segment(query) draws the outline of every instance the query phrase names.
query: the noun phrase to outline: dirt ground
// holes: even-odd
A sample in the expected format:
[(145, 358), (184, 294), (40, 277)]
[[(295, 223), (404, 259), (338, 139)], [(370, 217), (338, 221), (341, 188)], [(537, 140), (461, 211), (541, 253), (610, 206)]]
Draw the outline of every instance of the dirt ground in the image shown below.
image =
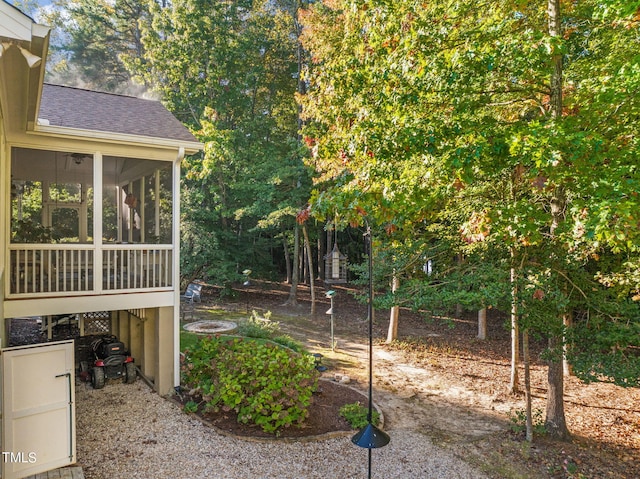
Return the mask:
[[(565, 379), (565, 412), (572, 439), (568, 442), (554, 442), (540, 434), (531, 445), (524, 441), (523, 435), (513, 431), (511, 420), (524, 412), (524, 396), (507, 394), (510, 368), (510, 342), (504, 319), (497, 314), (488, 314), (488, 340), (478, 340), (476, 318), (429, 318), (406, 310), (400, 313), (399, 340), (389, 346), (385, 342), (388, 324), (388, 311), (376, 311), (374, 325), (374, 401), (379, 404), (385, 417), (385, 428), (393, 438), (393, 431), (409, 428), (425, 432), (440, 445), (448, 448), (492, 477), (503, 479), (518, 478), (611, 478), (628, 479), (640, 477), (640, 389), (623, 389), (609, 384), (583, 384), (575, 378)], [(313, 351), (324, 354), (323, 363), (330, 367), (325, 376), (348, 375), (359, 389), (366, 390), (368, 381), (368, 325), (365, 306), (356, 302), (347, 288), (337, 288), (334, 310), (334, 335), (338, 345), (334, 353), (330, 347), (330, 316), (324, 313), (330, 307), (322, 289), (317, 287), (318, 301), (315, 314), (310, 313), (309, 290), (303, 286), (299, 289), (298, 306), (284, 305), (288, 297), (288, 286), (275, 283), (257, 283), (238, 292), (235, 298), (221, 295), (215, 288), (205, 288), (203, 303), (197, 304), (195, 313), (198, 318), (218, 317), (226, 311), (271, 311), (280, 323), (282, 331), (303, 342)], [(534, 421), (543, 423), (546, 391), (546, 368), (541, 361), (535, 361), (532, 372)], [(542, 351), (542, 344), (532, 344), (533, 358)]]
[[(572, 439), (568, 442), (555, 442), (539, 434), (532, 444), (525, 442), (522, 434), (513, 431), (513, 422), (524, 410), (524, 396), (507, 394), (510, 365), (510, 342), (504, 319), (497, 314), (488, 314), (488, 340), (478, 340), (474, 314), (463, 318), (433, 318), (403, 310), (400, 315), (399, 340), (389, 346), (385, 341), (388, 324), (388, 311), (376, 311), (374, 322), (374, 400), (384, 414), (384, 428), (392, 437), (408, 429), (427, 434), (437, 444), (450, 450), (491, 477), (498, 479), (550, 478), (629, 479), (640, 478), (640, 389), (626, 389), (608, 384), (583, 384), (575, 378), (565, 378), (565, 412)], [(298, 296), (299, 306), (284, 305), (288, 297), (288, 285), (273, 283), (255, 283), (236, 292), (235, 296), (221, 295), (217, 288), (205, 288), (202, 303), (196, 303), (192, 319), (222, 319), (227, 312), (271, 311), (285, 333), (305, 343), (310, 350), (324, 355), (322, 363), (330, 368), (322, 375), (328, 379), (345, 376), (351, 377), (351, 386), (366, 392), (368, 384), (368, 325), (365, 306), (356, 302), (348, 288), (335, 287), (338, 293), (334, 301), (334, 334), (337, 344), (335, 351), (331, 351), (329, 304), (322, 288), (317, 288), (318, 301), (315, 314), (310, 313), (309, 289), (301, 285)], [(546, 391), (546, 369), (542, 361), (534, 361), (532, 374), (535, 420), (543, 423)], [(12, 345), (33, 343), (44, 340), (33, 320), (13, 320)], [(534, 343), (531, 350), (534, 358), (542, 351), (543, 345)]]

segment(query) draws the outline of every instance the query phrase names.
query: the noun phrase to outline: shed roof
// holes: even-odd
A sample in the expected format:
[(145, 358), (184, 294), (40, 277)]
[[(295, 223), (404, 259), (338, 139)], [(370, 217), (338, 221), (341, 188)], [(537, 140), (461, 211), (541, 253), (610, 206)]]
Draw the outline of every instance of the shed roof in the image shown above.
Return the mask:
[(190, 142), (198, 142), (191, 132), (159, 102), (128, 96), (44, 83), (43, 87), (39, 113), (38, 117), (40, 121), (45, 120), (52, 126), (72, 128), (87, 130)]

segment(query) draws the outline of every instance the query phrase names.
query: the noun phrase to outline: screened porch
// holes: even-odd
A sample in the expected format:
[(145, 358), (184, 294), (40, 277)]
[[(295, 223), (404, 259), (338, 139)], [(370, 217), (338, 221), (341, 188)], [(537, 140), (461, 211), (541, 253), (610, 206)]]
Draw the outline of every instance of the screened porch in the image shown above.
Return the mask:
[(173, 193), (172, 162), (109, 156), (93, 153), (54, 151), (15, 147), (11, 151), (10, 239), (7, 262), (10, 267), (7, 273), (6, 290), (7, 298), (65, 295), (85, 295), (145, 290), (166, 290), (173, 288)]

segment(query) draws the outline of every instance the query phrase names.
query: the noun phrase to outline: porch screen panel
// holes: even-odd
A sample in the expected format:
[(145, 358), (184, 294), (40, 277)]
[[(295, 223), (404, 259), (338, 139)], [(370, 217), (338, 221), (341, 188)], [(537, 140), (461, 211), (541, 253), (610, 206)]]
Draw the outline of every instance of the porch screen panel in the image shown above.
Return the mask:
[(169, 246), (172, 242), (172, 162), (105, 156), (103, 160), (103, 243), (162, 244)]

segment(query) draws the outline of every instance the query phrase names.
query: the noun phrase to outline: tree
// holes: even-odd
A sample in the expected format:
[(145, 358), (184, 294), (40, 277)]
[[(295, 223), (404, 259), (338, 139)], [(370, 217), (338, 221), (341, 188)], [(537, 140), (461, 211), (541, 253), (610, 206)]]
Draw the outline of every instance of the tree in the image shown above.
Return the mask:
[(26, 13), (30, 15), (34, 14), (40, 6), (39, 0), (15, 0), (10, 2), (17, 8)]
[(202, 276), (226, 283), (237, 279), (239, 271), (249, 267), (258, 276), (275, 278), (281, 268), (273, 252), (282, 250), (283, 232), (297, 228), (295, 214), (308, 200), (310, 177), (302, 161), (305, 151), (298, 139), (297, 107), (294, 96), (297, 88), (297, 47), (291, 2), (239, 1), (229, 2), (207, 2), (187, 1), (164, 8), (149, 2), (149, 21), (143, 25), (144, 58), (130, 62), (141, 81), (150, 84), (160, 94), (171, 111), (191, 127), (205, 144), (204, 155), (186, 160), (184, 209), (190, 212), (183, 219), (185, 273), (202, 271)]
[[(621, 309), (604, 278), (632, 278), (633, 260), (621, 270), (609, 268), (625, 257), (637, 258), (639, 207), (636, 192), (640, 178), (637, 166), (638, 143), (631, 131), (637, 124), (639, 58), (631, 52), (638, 26), (632, 18), (609, 17), (604, 5), (594, 1), (547, 5), (506, 0), (485, 5), (481, 2), (369, 2), (334, 1), (312, 7), (305, 17), (308, 27), (307, 44), (315, 61), (308, 95), (302, 99), (305, 114), (317, 123), (306, 129), (316, 142), (314, 163), (323, 181), (313, 199), (313, 208), (320, 212), (336, 208), (366, 213), (390, 234), (384, 244), (399, 243), (417, 259), (429, 250), (445, 252), (436, 276), (424, 277), (411, 261), (396, 270), (410, 274), (398, 293), (416, 306), (434, 308), (467, 298), (474, 308), (482, 307), (480, 284), (498, 288), (513, 271), (514, 327), (550, 338), (547, 424), (557, 437), (567, 437), (562, 403), (562, 358), (566, 329), (563, 319), (575, 308), (592, 308), (604, 298), (608, 307)], [(508, 311), (509, 293), (501, 290), (493, 299)], [(455, 266), (449, 259), (464, 252), (465, 263)], [(621, 324), (619, 315), (608, 313), (612, 324)], [(412, 241), (418, 232), (425, 242)], [(605, 256), (618, 261), (600, 261)], [(608, 370), (616, 377), (621, 371)]]
[(140, 26), (149, 14), (146, 0), (77, 0), (73, 2), (56, 0), (52, 3), (55, 8), (46, 15), (46, 22), (55, 27), (51, 50), (53, 61), (48, 64), (48, 79), (56, 82), (87, 87), (91, 89), (121, 93), (139, 94), (145, 91), (145, 86), (133, 83), (130, 72), (127, 66), (128, 62), (141, 59), (144, 55)]

